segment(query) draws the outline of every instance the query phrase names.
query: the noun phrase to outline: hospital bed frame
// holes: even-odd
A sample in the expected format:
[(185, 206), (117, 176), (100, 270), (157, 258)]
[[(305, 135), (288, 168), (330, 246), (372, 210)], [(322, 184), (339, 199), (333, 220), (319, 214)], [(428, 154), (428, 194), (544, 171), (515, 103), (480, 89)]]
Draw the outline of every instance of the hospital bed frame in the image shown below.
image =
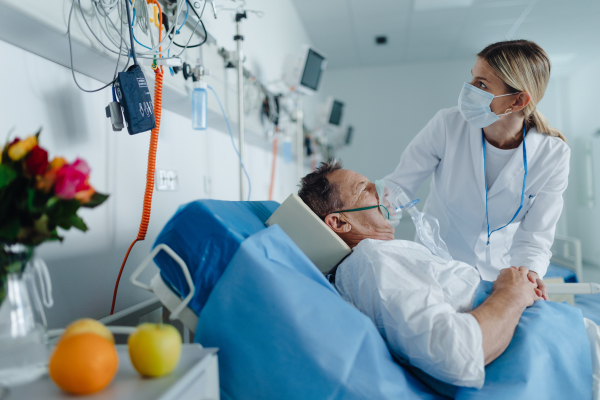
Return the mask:
[(582, 281), (582, 253), (581, 242), (579, 239), (561, 235), (555, 235), (554, 243), (551, 249), (552, 255), (551, 263), (571, 270), (576, 274), (578, 283)]
[[(198, 321), (198, 317), (194, 311), (187, 306), (194, 295), (196, 290), (187, 265), (177, 253), (165, 244), (159, 244), (153, 250), (134, 271), (130, 278), (131, 284), (154, 293), (160, 301), (170, 312), (170, 320), (180, 320), (191, 332), (195, 332)], [(334, 233), (312, 213), (308, 207), (296, 195), (292, 193), (267, 222), (267, 225), (277, 223), (322, 272), (329, 269), (327, 265), (331, 264), (331, 255), (323, 254), (323, 241), (327, 240), (340, 256), (345, 251), (338, 236)], [(139, 281), (138, 277), (160, 251), (165, 251), (180, 267), (190, 290), (189, 294), (183, 299), (175, 293), (163, 279), (159, 271), (148, 284)], [(551, 262), (574, 271), (579, 281), (581, 281), (582, 269), (581, 243), (578, 239), (557, 235), (552, 247), (553, 255)], [(595, 294), (600, 292), (600, 284), (594, 283), (547, 283), (548, 295), (554, 295)], [(298, 227), (305, 228), (309, 219), (316, 219), (323, 224), (320, 228), (316, 224), (311, 225), (311, 235), (305, 235), (297, 233)], [(308, 237), (318, 238), (317, 242), (307, 240)], [(299, 214), (306, 214), (304, 221)], [(319, 230), (319, 234), (314, 233)]]

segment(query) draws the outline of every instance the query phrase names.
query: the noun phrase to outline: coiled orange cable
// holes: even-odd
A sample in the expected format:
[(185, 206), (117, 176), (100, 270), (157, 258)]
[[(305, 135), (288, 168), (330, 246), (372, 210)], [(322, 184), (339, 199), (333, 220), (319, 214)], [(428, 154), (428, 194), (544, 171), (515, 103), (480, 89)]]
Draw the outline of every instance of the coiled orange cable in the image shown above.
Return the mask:
[[(125, 256), (118, 275), (114, 289), (110, 316), (114, 313), (115, 306), (118, 288), (125, 264), (134, 245), (139, 241), (144, 241), (146, 235), (150, 219), (152, 201), (155, 179), (155, 166), (162, 107), (163, 69), (161, 66), (154, 69), (155, 75), (154, 102), (154, 111), (156, 126), (151, 132), (146, 179), (142, 216), (137, 237), (130, 245)], [(159, 43), (162, 39), (162, 28), (163, 24), (161, 8), (157, 0), (147, 0), (147, 3), (152, 3), (156, 4), (159, 10), (160, 25), (159, 32)]]

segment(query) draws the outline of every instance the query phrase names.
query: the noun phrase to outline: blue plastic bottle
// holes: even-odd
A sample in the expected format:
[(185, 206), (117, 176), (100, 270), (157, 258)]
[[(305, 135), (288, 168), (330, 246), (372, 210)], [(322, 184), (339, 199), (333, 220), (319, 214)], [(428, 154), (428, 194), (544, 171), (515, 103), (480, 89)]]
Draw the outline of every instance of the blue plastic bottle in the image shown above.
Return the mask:
[(195, 88), (192, 93), (192, 125), (193, 129), (198, 130), (207, 130), (207, 98), (206, 83), (202, 82)]

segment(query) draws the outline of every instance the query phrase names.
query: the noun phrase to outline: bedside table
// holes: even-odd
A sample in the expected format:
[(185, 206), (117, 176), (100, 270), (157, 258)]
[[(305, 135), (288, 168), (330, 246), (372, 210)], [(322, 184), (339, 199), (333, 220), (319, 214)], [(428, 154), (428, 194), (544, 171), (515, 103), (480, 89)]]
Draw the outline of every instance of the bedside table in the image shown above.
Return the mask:
[(200, 400), (220, 400), (217, 348), (204, 348), (197, 344), (184, 344), (182, 348), (181, 357), (175, 370), (169, 375), (159, 378), (143, 378), (134, 369), (131, 363), (126, 345), (116, 345), (119, 358), (119, 368), (112, 382), (102, 391), (86, 396), (72, 396), (63, 391), (55, 385), (47, 375), (40, 379), (31, 383), (9, 389), (7, 395), (3, 400), (17, 400), (26, 399), (51, 400), (59, 399), (70, 400), (79, 399), (110, 400), (185, 400), (189, 399)]

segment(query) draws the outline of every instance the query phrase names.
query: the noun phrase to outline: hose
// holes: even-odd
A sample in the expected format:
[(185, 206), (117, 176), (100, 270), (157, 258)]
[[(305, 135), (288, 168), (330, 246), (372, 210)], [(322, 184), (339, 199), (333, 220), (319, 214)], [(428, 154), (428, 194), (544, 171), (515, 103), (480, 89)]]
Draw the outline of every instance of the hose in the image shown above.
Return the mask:
[[(162, 103), (163, 75), (163, 68), (153, 65), (155, 76), (154, 101), (154, 111), (156, 126), (151, 132), (146, 179), (146, 185), (143, 204), (142, 216), (138, 233), (136, 239), (132, 242), (127, 251), (123, 261), (115, 284), (110, 315), (113, 315), (114, 311), (119, 283), (126, 263), (133, 246), (139, 241), (145, 240), (146, 235), (150, 219), (153, 191), (154, 191), (156, 155), (157, 151), (158, 139), (161, 119)], [(159, 29), (159, 42), (161, 41), (163, 21), (162, 20), (162, 11), (157, 0), (150, 1), (158, 5), (159, 11), (161, 29)]]

